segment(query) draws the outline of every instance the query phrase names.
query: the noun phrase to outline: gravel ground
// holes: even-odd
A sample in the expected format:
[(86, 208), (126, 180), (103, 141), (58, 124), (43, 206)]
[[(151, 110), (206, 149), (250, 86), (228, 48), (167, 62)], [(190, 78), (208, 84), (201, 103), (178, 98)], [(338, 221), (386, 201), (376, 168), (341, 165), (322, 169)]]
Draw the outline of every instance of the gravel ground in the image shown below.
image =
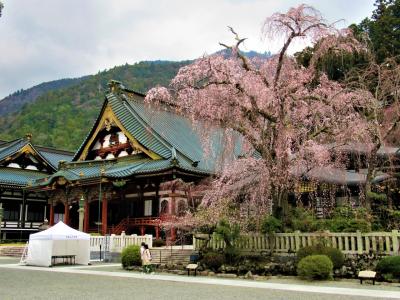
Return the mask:
[[(358, 289), (379, 290), (387, 290), (400, 292), (400, 283), (394, 283), (376, 282), (375, 285), (372, 285), (372, 281), (368, 280), (361, 285), (359, 280), (353, 279), (345, 279), (326, 281), (309, 281), (301, 280), (295, 277), (290, 276), (272, 276), (264, 279), (269, 283), (296, 284), (315, 286), (322, 286), (346, 288)], [(107, 264), (96, 264), (102, 267), (96, 267), (96, 265), (89, 267), (84, 267), (78, 268), (84, 270), (93, 270), (111, 272), (125, 272), (130, 273), (133, 271), (127, 271), (123, 269), (120, 265), (116, 266), (107, 266)], [(174, 276), (168, 273), (156, 272), (158, 274), (169, 275)], [(244, 280), (242, 279), (236, 279), (239, 280)]]
[[(304, 300), (325, 299), (355, 299), (375, 299), (372, 297), (366, 297), (343, 295), (335, 295), (270, 289), (217, 285), (202, 283), (175, 282), (160, 280), (156, 277), (151, 280), (143, 278), (130, 278), (106, 276), (91, 274), (64, 273), (50, 271), (45, 272), (40, 270), (18, 269), (6, 269), (1, 266), (0, 271), (0, 300), (19, 299), (66, 299), (70, 300), (77, 299), (152, 299), (165, 299), (169, 300), (180, 299), (189, 299), (193, 300), (202, 299), (212, 300), (237, 299), (289, 299)], [(299, 281), (295, 278), (280, 278), (272, 277), (267, 280), (268, 283), (301, 284), (305, 285), (350, 288), (375, 289), (400, 291), (400, 285), (379, 284), (375, 286), (369, 284), (360, 286), (356, 280), (329, 281), (320, 283)], [(58, 266), (53, 268), (54, 271), (59, 268), (108, 272), (116, 272), (133, 273), (125, 271), (118, 265), (109, 265), (97, 262), (90, 266)], [(0, 265), (17, 263), (20, 259), (0, 257)]]
[(351, 300), (359, 299), (361, 297), (341, 296), (322, 294), (294, 292), (248, 288), (182, 283), (148, 280), (128, 278), (118, 278), (102, 276), (74, 274), (66, 274), (60, 273), (25, 270), (1, 270), (0, 275), (0, 298), (5, 300), (12, 299), (113, 299), (166, 299), (170, 300), (177, 299), (216, 299), (220, 300), (229, 299), (299, 299), (316, 300), (321, 298), (328, 299), (346, 299)]
[[(0, 299), (70, 299), (145, 299), (166, 299), (170, 300), (179, 299), (216, 299), (220, 300), (229, 299), (296, 299), (300, 300), (305, 299), (309, 300), (320, 299), (374, 299), (370, 297), (364, 298), (358, 296), (338, 295), (284, 291), (277, 290), (215, 285), (163, 281), (132, 278), (125, 278), (91, 275), (48, 272), (24, 269), (17, 270), (13, 269), (0, 269)], [(94, 269), (103, 271), (103, 267)]]

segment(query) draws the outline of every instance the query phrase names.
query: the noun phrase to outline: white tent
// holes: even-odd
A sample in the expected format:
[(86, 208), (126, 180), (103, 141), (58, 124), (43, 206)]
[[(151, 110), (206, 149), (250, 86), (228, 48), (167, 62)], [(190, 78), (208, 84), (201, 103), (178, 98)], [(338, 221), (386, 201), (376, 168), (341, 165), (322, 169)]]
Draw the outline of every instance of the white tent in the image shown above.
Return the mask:
[(52, 266), (52, 257), (57, 256), (68, 256), (73, 255), (75, 259), (75, 264), (89, 264), (90, 256), (90, 235), (74, 229), (59, 221), (56, 225), (44, 231), (30, 235), (29, 240), (27, 260), (26, 261), (28, 265), (45, 266)]

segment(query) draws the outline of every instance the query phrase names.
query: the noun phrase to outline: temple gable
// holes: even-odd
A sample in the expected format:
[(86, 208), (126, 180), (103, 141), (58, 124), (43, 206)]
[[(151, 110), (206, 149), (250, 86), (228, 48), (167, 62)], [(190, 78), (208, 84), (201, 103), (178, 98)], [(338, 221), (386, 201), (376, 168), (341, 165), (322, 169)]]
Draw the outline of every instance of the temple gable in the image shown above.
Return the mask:
[(36, 171), (40, 171), (48, 173), (53, 172), (51, 167), (30, 144), (27, 144), (21, 148), (17, 151), (11, 155), (6, 157), (0, 161), (0, 165), (6, 167), (18, 169), (22, 169)]
[(136, 156), (139, 158), (146, 158), (159, 159), (158, 155), (157, 155), (142, 145), (124, 128), (115, 115), (108, 104), (101, 115), (94, 131), (92, 131), (92, 136), (88, 138), (81, 154), (78, 159), (79, 161), (86, 160), (104, 160), (129, 156)]

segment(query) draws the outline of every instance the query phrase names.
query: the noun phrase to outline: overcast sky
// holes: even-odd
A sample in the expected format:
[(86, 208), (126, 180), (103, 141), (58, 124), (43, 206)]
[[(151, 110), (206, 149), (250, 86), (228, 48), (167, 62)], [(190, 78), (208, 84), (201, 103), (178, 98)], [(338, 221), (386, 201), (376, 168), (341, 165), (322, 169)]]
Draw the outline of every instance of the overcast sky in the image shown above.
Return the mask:
[[(206, 53), (212, 53), (220, 49), (218, 42), (231, 42), (232, 40), (226, 26), (231, 25), (239, 32), (241, 37), (248, 37), (243, 50), (269, 51), (276, 52), (281, 45), (260, 39), (260, 30), (263, 20), (268, 16), (277, 11), (285, 12), (289, 7), (296, 6), (305, 1), (285, 0), (169, 0), (163, 1), (139, 0), (3, 0), (4, 6), (3, 15), (0, 19), (0, 98), (22, 88), (26, 89), (41, 82), (70, 77), (78, 77), (126, 63), (130, 64), (144, 60), (173, 60), (194, 59)], [(340, 19), (344, 19), (338, 26), (344, 27), (352, 23), (357, 23), (372, 13), (374, 0), (317, 0), (305, 2), (321, 11), (325, 18), (331, 22)]]

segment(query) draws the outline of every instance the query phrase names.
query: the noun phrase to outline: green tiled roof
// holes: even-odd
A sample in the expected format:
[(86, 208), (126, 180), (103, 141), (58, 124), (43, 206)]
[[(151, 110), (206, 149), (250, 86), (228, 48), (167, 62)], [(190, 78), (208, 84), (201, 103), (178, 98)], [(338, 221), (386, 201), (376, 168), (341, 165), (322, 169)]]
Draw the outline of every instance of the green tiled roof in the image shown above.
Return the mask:
[(52, 167), (56, 170), (58, 167), (59, 162), (63, 160), (67, 162), (71, 161), (73, 157), (74, 156), (60, 153), (56, 153), (51, 151), (39, 150), (40, 153)]
[(22, 138), (0, 145), (0, 162), (8, 157), (18, 153), (24, 146), (29, 145), (36, 151), (39, 157), (49, 165), (51, 166), (54, 171), (58, 169), (58, 164), (60, 160), (71, 161), (73, 156), (66, 154), (69, 152), (61, 151), (44, 147), (37, 147), (31, 143), (28, 139)]
[[(59, 160), (64, 160), (68, 161), (72, 159), (72, 156), (67, 154), (68, 152), (51, 149), (44, 147), (35, 147), (28, 139), (22, 138), (16, 140), (4, 143), (0, 145), (0, 161), (8, 163), (6, 159), (18, 153), (24, 146), (29, 145), (37, 153), (38, 157), (48, 164), (53, 171), (57, 170)], [(49, 175), (44, 172), (38, 171), (7, 167), (0, 167), (0, 185), (5, 186), (24, 187), (35, 182), (38, 179)]]
[[(166, 106), (167, 105), (152, 106), (144, 104), (144, 95), (138, 94), (121, 87), (120, 89), (107, 95), (100, 114), (93, 127), (77, 152), (74, 157), (74, 162), (78, 159), (86, 144), (90, 139), (106, 106), (109, 105), (121, 124), (138, 142), (164, 159), (170, 159), (172, 156), (171, 148), (176, 149), (178, 159), (182, 165), (187, 165), (189, 170), (194, 169), (209, 173), (214, 173), (216, 168), (217, 158), (221, 156), (223, 150), (223, 146), (221, 142), (223, 137), (223, 129), (216, 127), (212, 128), (210, 152), (206, 157), (199, 132), (193, 125), (189, 119), (177, 113)], [(238, 134), (238, 140), (235, 145), (235, 153), (237, 156), (241, 154), (241, 141)], [(197, 164), (197, 168), (192, 166)]]
[(23, 187), (33, 183), (37, 180), (47, 175), (46, 173), (30, 170), (25, 170), (21, 169), (4, 167), (0, 167), (0, 186), (12, 186)]
[(4, 160), (5, 159), (10, 156), (14, 155), (16, 153), (23, 147), (28, 144), (29, 144), (29, 141), (25, 139), (19, 139), (9, 143), (4, 147), (0, 150), (0, 161)]
[(123, 98), (112, 93), (107, 95), (107, 98), (114, 112), (119, 120), (125, 128), (128, 131), (134, 136), (136, 140), (147, 148), (151, 150), (159, 155), (164, 158), (168, 158), (171, 157), (171, 147), (169, 143), (158, 135), (158, 133), (153, 131), (149, 121), (141, 117), (134, 108), (126, 105), (127, 103), (135, 101), (133, 100), (120, 99)]
[[(211, 138), (213, 142), (208, 157), (205, 154), (200, 135), (188, 118), (178, 114), (166, 106), (152, 106), (144, 104), (144, 95), (138, 94), (121, 87), (114, 92), (107, 94), (99, 116), (71, 162), (65, 164), (63, 168), (45, 180), (40, 181), (39, 185), (46, 185), (56, 178), (62, 176), (71, 181), (100, 177), (100, 171), (104, 171), (103, 177), (116, 178), (122, 178), (134, 175), (155, 173), (173, 168), (195, 174), (205, 176), (215, 173), (217, 158), (223, 152), (221, 142), (224, 132), (219, 128), (213, 128)], [(132, 157), (128, 157), (99, 161), (77, 161), (86, 145), (90, 140), (107, 105), (109, 105), (118, 120), (122, 125), (141, 145), (159, 155), (162, 159), (154, 160), (149, 158), (136, 159)], [(235, 149), (236, 156), (240, 154), (242, 141), (238, 140)]]
[[(120, 121), (125, 127), (141, 144), (165, 158), (171, 158), (171, 149), (174, 148), (178, 154), (178, 160), (191, 166), (194, 162), (198, 162), (198, 169), (206, 170), (210, 173), (214, 173), (216, 168), (216, 164), (223, 151), (223, 146), (221, 142), (223, 137), (223, 130), (216, 127), (212, 128), (210, 153), (206, 156), (201, 140), (200, 133), (193, 125), (189, 119), (175, 112), (169, 108), (163, 105), (157, 106), (152, 106), (144, 104), (144, 98), (137, 97), (131, 98), (124, 95), (118, 97), (112, 94), (108, 98), (112, 106)], [(241, 141), (239, 135), (235, 147), (235, 155), (241, 155)]]
[(139, 159), (132, 157), (123, 157), (125, 158), (97, 161), (87, 161), (66, 163), (64, 167), (52, 175), (43, 176), (34, 183), (35, 186), (45, 186), (51, 183), (58, 177), (63, 177), (69, 181), (86, 180), (103, 177), (104, 178), (122, 178), (135, 175), (146, 174), (169, 170), (173, 168), (192, 172), (203, 175), (208, 175), (208, 172), (194, 167), (187, 163), (180, 165), (175, 165), (170, 159), (153, 160), (149, 158), (143, 158)]

